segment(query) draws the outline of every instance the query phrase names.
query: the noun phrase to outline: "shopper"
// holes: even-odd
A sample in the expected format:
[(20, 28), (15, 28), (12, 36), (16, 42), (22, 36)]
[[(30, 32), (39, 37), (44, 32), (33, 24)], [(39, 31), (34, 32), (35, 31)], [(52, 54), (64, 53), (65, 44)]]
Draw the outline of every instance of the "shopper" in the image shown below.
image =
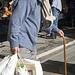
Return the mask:
[(40, 6), (41, 0), (16, 0), (14, 6), (15, 4), (14, 9), (12, 15), (11, 15), (9, 24), (8, 37), (9, 43), (10, 41), (11, 52), (14, 53), (20, 52), (20, 55), (24, 58), (28, 58), (34, 60), (36, 60), (36, 47), (35, 47), (37, 40), (37, 36), (40, 26), (40, 21), (41, 17), (40, 12)]
[(41, 6), (40, 7), (41, 0), (16, 0), (14, 6), (15, 4), (14, 8), (15, 7), (12, 14), (10, 18), (9, 26), (8, 35), (8, 39), (10, 43), (10, 49), (12, 53), (17, 53), (18, 51), (23, 58), (33, 59), (31, 60), (36, 60), (36, 55), (37, 51), (36, 50), (37, 36), (38, 33), (40, 28), (41, 14), (40, 10)]

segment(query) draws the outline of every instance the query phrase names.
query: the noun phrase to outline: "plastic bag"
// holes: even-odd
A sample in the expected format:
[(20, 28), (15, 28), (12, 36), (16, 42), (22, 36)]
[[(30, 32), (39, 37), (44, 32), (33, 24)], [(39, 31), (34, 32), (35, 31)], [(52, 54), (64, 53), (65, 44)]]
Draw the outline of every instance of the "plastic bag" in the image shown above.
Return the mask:
[[(7, 56), (6, 58), (2, 59), (4, 60), (0, 63), (4, 62), (3, 63), (2, 65), (5, 63), (5, 64), (5, 65), (0, 73), (0, 75), (14, 75), (17, 62), (18, 61), (17, 54), (15, 54), (11, 56)], [(6, 63), (3, 61), (7, 61), (6, 60), (8, 61)], [(0, 68), (1, 70), (1, 67)], [(1, 64), (0, 65), (1, 66)]]
[(16, 70), (15, 75), (29, 75), (28, 71), (25, 65), (24, 66), (23, 58), (22, 60), (18, 52), (18, 57), (21, 63), (17, 62)]
[[(29, 75), (43, 75), (42, 67), (41, 66), (40, 61), (36, 61), (28, 59), (22, 59), (24, 63), (24, 64), (26, 67), (28, 71)], [(18, 63), (20, 64), (22, 64), (21, 60), (19, 58)], [(16, 65), (19, 66), (18, 64)], [(18, 75), (20, 74), (15, 74)], [(24, 73), (23, 75), (25, 75)]]
[(16, 74), (14, 75), (29, 75), (27, 68), (26, 69), (25, 65), (21, 65), (17, 67), (16, 68)]
[(0, 63), (0, 75), (2, 71), (5, 67), (9, 60), (8, 57), (5, 57)]

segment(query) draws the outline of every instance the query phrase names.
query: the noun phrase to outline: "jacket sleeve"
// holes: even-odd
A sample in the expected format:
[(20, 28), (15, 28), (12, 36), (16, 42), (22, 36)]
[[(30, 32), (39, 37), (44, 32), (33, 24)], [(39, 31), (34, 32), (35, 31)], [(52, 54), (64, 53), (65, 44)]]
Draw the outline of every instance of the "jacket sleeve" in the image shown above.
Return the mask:
[(59, 33), (60, 31), (60, 30), (57, 26), (53, 25), (51, 27), (51, 32)]
[[(25, 15), (27, 14), (25, 14), (27, 9), (27, 5), (26, 1), (22, 0), (19, 0), (13, 12), (11, 17), (10, 18), (9, 26), (8, 35), (8, 39), (10, 43), (10, 47), (19, 47), (19, 34), (22, 21), (24, 17), (27, 17)], [(24, 2), (23, 3), (23, 1), (24, 1)]]
[(59, 33), (60, 31), (60, 29), (54, 25), (52, 25), (48, 28), (46, 29), (45, 30), (43, 26), (41, 30), (46, 32), (47, 33), (56, 32), (54, 33)]

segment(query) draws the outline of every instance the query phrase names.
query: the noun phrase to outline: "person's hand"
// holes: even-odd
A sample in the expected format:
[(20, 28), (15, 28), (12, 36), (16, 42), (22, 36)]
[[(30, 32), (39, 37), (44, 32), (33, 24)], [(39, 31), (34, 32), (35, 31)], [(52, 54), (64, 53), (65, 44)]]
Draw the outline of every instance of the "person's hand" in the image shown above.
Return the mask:
[(11, 53), (14, 53), (15, 54), (19, 52), (19, 47), (13, 47), (11, 48), (10, 49)]
[(64, 36), (64, 32), (62, 30), (57, 34), (55, 35), (60, 36), (62, 36), (60, 37)]

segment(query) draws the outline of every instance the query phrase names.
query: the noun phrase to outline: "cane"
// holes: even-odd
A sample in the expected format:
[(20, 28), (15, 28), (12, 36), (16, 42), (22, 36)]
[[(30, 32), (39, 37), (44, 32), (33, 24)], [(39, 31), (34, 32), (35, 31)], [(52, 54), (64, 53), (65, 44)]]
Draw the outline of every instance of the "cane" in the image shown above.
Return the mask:
[(66, 49), (65, 42), (65, 38), (66, 37), (62, 36), (63, 37), (64, 47), (64, 56), (65, 68), (65, 75), (67, 75), (67, 70), (66, 59)]

